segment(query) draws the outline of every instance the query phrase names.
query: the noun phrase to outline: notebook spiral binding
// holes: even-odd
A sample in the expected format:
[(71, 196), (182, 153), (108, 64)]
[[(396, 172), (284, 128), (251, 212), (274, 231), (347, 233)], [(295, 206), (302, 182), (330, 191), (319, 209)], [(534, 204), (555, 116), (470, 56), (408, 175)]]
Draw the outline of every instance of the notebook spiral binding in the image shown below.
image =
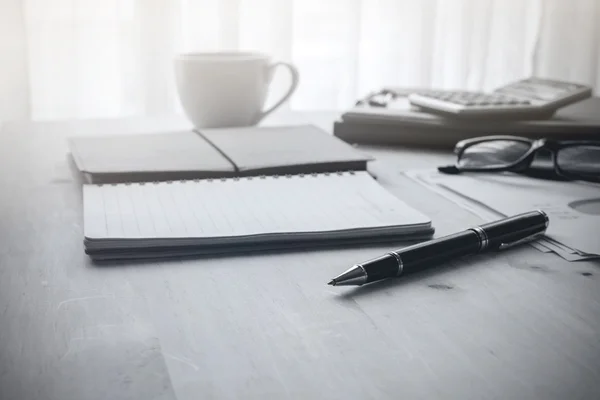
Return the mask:
[(138, 182), (105, 183), (94, 184), (96, 186), (100, 187), (107, 186), (136, 186), (154, 185), (162, 183), (167, 184), (197, 182), (207, 182), (212, 183), (234, 181), (241, 181), (245, 180), (249, 181), (254, 180), (277, 179), (284, 178), (288, 179), (297, 178), (303, 178), (325, 176), (333, 176), (356, 175), (357, 171), (351, 170), (339, 170), (341, 171), (312, 173), (289, 174), (271, 175), (260, 175), (236, 177), (216, 178), (202, 178), (182, 180), (174, 180)]

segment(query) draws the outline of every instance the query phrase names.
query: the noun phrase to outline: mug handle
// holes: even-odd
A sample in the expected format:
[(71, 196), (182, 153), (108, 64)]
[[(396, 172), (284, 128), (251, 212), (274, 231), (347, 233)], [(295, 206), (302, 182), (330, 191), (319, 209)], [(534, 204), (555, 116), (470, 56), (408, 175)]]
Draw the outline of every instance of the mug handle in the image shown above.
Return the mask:
[(272, 106), (268, 109), (263, 111), (259, 116), (258, 121), (260, 121), (279, 107), (286, 101), (291, 97), (296, 90), (298, 86), (299, 80), (299, 72), (297, 68), (293, 65), (289, 63), (285, 62), (277, 62), (269, 66), (269, 70), (275, 70), (278, 66), (286, 67), (289, 71), (291, 75), (292, 80), (289, 88), (285, 95), (278, 101)]

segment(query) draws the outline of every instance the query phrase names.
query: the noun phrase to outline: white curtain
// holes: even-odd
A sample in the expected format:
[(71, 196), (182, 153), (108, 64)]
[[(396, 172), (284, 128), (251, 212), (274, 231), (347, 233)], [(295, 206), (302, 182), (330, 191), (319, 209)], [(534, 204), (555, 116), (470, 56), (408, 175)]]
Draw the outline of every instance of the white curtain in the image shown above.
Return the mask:
[[(17, 83), (9, 79), (11, 93), (19, 89), (23, 106), (11, 113), (38, 119), (79, 118), (166, 114), (180, 112), (173, 79), (172, 58), (177, 52), (228, 49), (260, 50), (272, 54), (275, 58), (295, 63), (301, 71), (301, 85), (288, 106), (295, 110), (327, 109), (340, 110), (352, 105), (356, 98), (383, 85), (450, 88), (487, 89), (531, 74), (580, 82), (600, 87), (600, 1), (596, 0), (15, 0), (0, 0), (13, 17), (10, 21), (11, 49), (16, 56), (6, 60), (16, 77)], [(273, 97), (286, 86), (288, 77), (283, 74), (276, 79)], [(0, 80), (0, 96), (6, 101), (7, 84)]]

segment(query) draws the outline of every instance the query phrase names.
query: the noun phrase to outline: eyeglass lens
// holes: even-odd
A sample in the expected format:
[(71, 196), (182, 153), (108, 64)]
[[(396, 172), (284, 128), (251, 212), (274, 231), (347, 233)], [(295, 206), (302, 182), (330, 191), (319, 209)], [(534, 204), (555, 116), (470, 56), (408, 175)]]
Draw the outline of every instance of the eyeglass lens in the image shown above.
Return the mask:
[(565, 172), (573, 174), (580, 174), (600, 176), (600, 145), (580, 145), (563, 148), (559, 150), (556, 157), (557, 166)]
[(530, 143), (526, 142), (502, 139), (487, 141), (475, 144), (465, 149), (458, 161), (458, 166), (466, 168), (489, 167), (502, 167), (510, 165), (522, 158), (528, 151), (531, 147)]

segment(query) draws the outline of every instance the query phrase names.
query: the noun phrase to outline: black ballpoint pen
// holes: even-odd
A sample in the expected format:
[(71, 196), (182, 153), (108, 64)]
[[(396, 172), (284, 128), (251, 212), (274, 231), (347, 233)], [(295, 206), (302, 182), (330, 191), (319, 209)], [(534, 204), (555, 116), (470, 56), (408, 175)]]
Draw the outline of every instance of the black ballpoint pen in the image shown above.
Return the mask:
[(546, 213), (540, 210), (536, 210), (488, 223), (457, 233), (407, 247), (400, 250), (392, 251), (384, 255), (354, 266), (330, 281), (328, 285), (361, 285), (418, 271), (456, 258), (491, 250), (499, 250), (536, 239), (544, 234), (549, 224), (549, 219)]

